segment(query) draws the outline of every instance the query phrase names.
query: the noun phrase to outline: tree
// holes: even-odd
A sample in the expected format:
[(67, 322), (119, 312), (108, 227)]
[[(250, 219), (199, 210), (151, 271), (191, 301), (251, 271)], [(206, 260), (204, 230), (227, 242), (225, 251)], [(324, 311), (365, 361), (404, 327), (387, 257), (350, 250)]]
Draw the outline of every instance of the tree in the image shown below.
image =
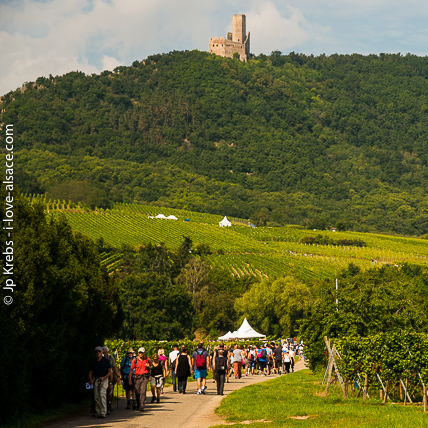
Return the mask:
[(323, 337), (334, 338), (344, 336), (364, 336), (380, 332), (406, 331), (422, 332), (427, 331), (428, 315), (428, 305), (426, 298), (428, 284), (425, 278), (425, 273), (420, 269), (406, 265), (401, 268), (393, 266), (385, 266), (379, 269), (371, 269), (362, 273), (357, 266), (350, 264), (347, 269), (343, 271), (338, 280), (339, 287), (337, 294), (334, 281), (324, 281), (313, 288), (315, 300), (303, 323), (301, 330), (301, 336), (307, 345), (309, 359), (311, 368), (315, 368), (324, 361), (323, 354), (324, 350)]
[[(2, 229), (1, 251), (5, 253), (7, 247), (13, 248), (13, 273), (11, 277), (1, 276), (1, 287), (7, 286), (6, 281), (12, 279), (15, 284), (13, 291), (9, 291), (13, 298), (13, 304), (3, 307), (0, 313), (0, 321), (3, 327), (0, 334), (0, 359), (5, 362), (18, 348), (31, 351), (19, 353), (19, 370), (5, 370), (2, 376), (5, 384), (20, 384), (20, 397), (18, 401), (5, 390), (0, 390), (0, 401), (8, 411), (1, 414), (2, 420), (11, 419), (23, 411), (21, 403), (26, 402), (26, 411), (39, 410), (65, 402), (83, 399), (82, 383), (87, 377), (89, 360), (93, 355), (94, 346), (102, 343), (105, 337), (110, 336), (120, 327), (123, 315), (117, 278), (107, 274), (106, 270), (100, 267), (100, 260), (94, 243), (81, 233), (74, 233), (64, 217), (46, 217), (41, 204), (30, 205), (27, 199), (15, 192), (13, 201), (14, 207), (14, 222), (13, 239), (8, 237)], [(3, 187), (0, 192), (2, 215), (5, 215), (5, 191)], [(64, 346), (73, 353), (73, 359), (57, 357), (64, 354)], [(13, 245), (5, 243), (13, 240)]]
[(171, 285), (170, 278), (164, 275), (160, 276), (154, 272), (140, 274), (129, 274), (122, 282), (122, 287), (125, 317), (121, 333), (121, 338), (148, 340), (173, 340), (192, 336), (193, 326), (193, 320), (195, 312), (191, 298), (182, 285)]
[(176, 280), (177, 284), (183, 285), (191, 297), (195, 308), (199, 311), (202, 309), (203, 303), (206, 299), (210, 290), (212, 288), (212, 284), (209, 280), (209, 269), (205, 262), (199, 259), (192, 258), (185, 266)]
[(268, 280), (253, 284), (249, 290), (240, 298), (235, 302), (235, 308), (242, 320), (245, 316), (257, 331), (258, 329), (265, 334), (279, 336), (292, 337), (296, 335), (298, 330), (300, 321), (304, 316), (308, 306), (311, 301), (311, 294), (309, 288), (304, 284), (291, 277), (286, 277), (273, 281)]
[(139, 250), (135, 260), (135, 270), (142, 273), (147, 272), (157, 273), (157, 275), (169, 275), (173, 269), (174, 259), (172, 252), (168, 249), (164, 243), (162, 243), (155, 245), (150, 242), (147, 245), (139, 247)]
[(230, 330), (233, 331), (236, 323), (237, 317), (236, 311), (234, 307), (235, 297), (233, 294), (225, 292), (215, 292), (210, 294), (207, 298), (199, 318), (199, 326), (208, 331), (211, 336), (215, 338), (225, 333)]
[(183, 236), (183, 241), (178, 250), (175, 257), (176, 261), (175, 266), (176, 266), (175, 271), (175, 276), (177, 276), (182, 268), (187, 264), (192, 256), (192, 247), (193, 243), (190, 237), (186, 236)]

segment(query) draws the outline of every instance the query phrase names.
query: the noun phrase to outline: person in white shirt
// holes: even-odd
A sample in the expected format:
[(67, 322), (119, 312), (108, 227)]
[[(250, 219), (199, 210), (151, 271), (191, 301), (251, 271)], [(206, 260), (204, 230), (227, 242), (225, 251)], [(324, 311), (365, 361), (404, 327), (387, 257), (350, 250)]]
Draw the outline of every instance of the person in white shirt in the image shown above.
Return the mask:
[(176, 374), (175, 370), (176, 366), (176, 360), (178, 356), (180, 353), (178, 350), (178, 346), (176, 343), (173, 347), (173, 351), (170, 352), (168, 360), (169, 366), (171, 370), (171, 374), (173, 387), (173, 391), (175, 392), (177, 391), (176, 380)]
[(290, 373), (291, 357), (290, 359), (289, 351), (287, 350), (283, 357), (284, 367), (284, 371), (286, 374)]

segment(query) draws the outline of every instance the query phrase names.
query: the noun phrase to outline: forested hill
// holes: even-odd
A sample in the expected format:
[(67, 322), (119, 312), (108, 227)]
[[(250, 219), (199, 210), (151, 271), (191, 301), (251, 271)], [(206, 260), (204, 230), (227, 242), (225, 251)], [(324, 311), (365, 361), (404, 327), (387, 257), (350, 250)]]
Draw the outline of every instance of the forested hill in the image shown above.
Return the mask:
[(150, 56), (146, 60), (91, 76), (78, 72), (38, 79), (2, 97), (2, 124), (15, 124), (16, 175), (18, 184), (25, 193), (47, 193), (49, 198), (85, 202), (93, 206), (108, 206), (113, 202), (143, 202), (252, 219), (255, 223), (302, 224), (312, 228), (334, 226), (361, 231), (384, 231), (405, 234), (423, 234), (428, 232), (428, 168), (428, 59), (409, 55), (339, 55), (312, 57), (296, 54), (282, 55), (278, 52), (253, 58), (247, 63), (193, 51)]

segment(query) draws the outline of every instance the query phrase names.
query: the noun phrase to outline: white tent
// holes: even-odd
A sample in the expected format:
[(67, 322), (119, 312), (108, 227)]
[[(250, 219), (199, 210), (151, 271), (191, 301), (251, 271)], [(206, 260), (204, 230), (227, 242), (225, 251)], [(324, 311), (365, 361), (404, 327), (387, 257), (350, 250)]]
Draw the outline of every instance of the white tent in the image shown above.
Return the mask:
[(243, 339), (259, 338), (263, 338), (267, 337), (263, 334), (256, 332), (251, 326), (248, 322), (246, 318), (245, 318), (242, 324), (238, 330), (233, 332), (233, 333), (228, 332), (227, 334), (223, 336), (218, 338), (218, 340), (222, 340)]
[(177, 217), (173, 215), (169, 215), (169, 216), (165, 218), (167, 219), (174, 220), (178, 220), (178, 218)]
[(232, 334), (229, 330), (229, 332), (222, 336), (217, 339), (219, 340), (229, 340), (229, 339), (232, 335)]
[(219, 227), (228, 227), (232, 226), (231, 222), (228, 220), (226, 216), (225, 216), (222, 221), (219, 222)]
[(159, 214), (154, 218), (159, 219), (166, 219), (166, 216), (163, 214)]
[(248, 322), (246, 318), (245, 318), (241, 326), (236, 332), (236, 334), (234, 334), (235, 337), (241, 339), (258, 338), (262, 338), (266, 337), (266, 335), (256, 332), (251, 326)]

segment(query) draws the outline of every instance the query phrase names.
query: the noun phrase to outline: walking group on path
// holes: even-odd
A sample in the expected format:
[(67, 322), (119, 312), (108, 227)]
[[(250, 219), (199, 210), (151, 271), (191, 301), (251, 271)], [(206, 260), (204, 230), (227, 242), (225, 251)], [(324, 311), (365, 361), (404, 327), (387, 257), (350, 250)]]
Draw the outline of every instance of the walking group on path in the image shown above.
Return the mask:
[(92, 415), (103, 419), (112, 412), (112, 398), (115, 384), (122, 383), (126, 396), (127, 404), (125, 409), (133, 409), (144, 413), (147, 396), (147, 389), (149, 382), (152, 395), (151, 403), (159, 403), (163, 389), (166, 376), (171, 373), (173, 391), (182, 394), (187, 394), (187, 382), (189, 377), (194, 376), (197, 385), (196, 392), (199, 396), (205, 394), (207, 387), (207, 376), (209, 371), (213, 370), (213, 382), (217, 384), (217, 395), (223, 395), (225, 383), (231, 378), (239, 379), (254, 375), (267, 376), (272, 373), (281, 374), (287, 374), (294, 370), (295, 354), (303, 355), (303, 345), (289, 339), (275, 343), (266, 343), (259, 348), (251, 345), (244, 348), (243, 344), (236, 344), (230, 348), (222, 343), (214, 348), (211, 352), (204, 348), (203, 342), (199, 343), (197, 348), (190, 355), (185, 345), (175, 345), (167, 358), (162, 348), (150, 358), (146, 355), (145, 348), (139, 348), (137, 357), (131, 347), (127, 351), (127, 355), (121, 360), (119, 372), (114, 358), (107, 347), (95, 347), (96, 357), (91, 363), (89, 375), (89, 387), (93, 390)]

